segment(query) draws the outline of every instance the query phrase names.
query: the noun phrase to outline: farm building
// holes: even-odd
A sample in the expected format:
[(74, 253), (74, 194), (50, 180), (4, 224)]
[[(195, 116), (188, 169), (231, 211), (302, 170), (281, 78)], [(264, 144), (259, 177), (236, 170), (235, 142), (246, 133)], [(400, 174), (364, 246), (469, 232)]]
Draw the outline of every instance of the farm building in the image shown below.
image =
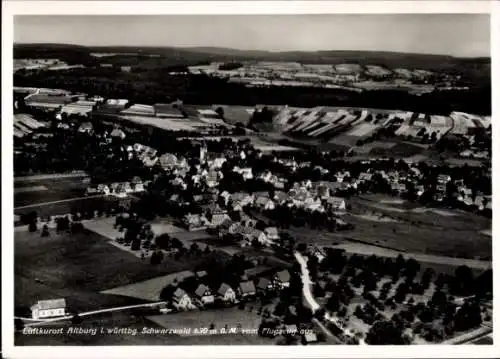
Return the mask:
[(60, 299), (44, 300), (39, 300), (36, 304), (31, 307), (32, 315), (32, 319), (42, 319), (63, 316), (66, 314), (66, 302), (64, 298)]

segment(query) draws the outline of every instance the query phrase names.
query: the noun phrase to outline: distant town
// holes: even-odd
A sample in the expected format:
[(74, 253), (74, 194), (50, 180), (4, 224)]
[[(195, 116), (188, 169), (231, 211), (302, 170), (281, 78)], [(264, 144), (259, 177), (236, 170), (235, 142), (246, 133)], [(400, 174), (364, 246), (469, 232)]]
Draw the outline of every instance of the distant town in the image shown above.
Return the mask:
[[(15, 58), (14, 100), (15, 303), (16, 345), (40, 345), (35, 328), (64, 328), (65, 336), (43, 335), (44, 345), (81, 345), (230, 344), (265, 345), (487, 344), (492, 342), (492, 262), (491, 115), (486, 108), (475, 113), (424, 96), (462, 96), (475, 88), (468, 75), (454, 69), (447, 72), (351, 63), (318, 64), (294, 61), (212, 61), (203, 65), (171, 66), (161, 69), (182, 91), (161, 100), (142, 82), (130, 83), (143, 69), (127, 64), (118, 66), (112, 60), (138, 57), (136, 51), (118, 52), (111, 50), (88, 53), (95, 63), (76, 64), (64, 58)], [(389, 102), (385, 90), (411, 97), (402, 108), (378, 108), (374, 102), (326, 105), (302, 99), (288, 103), (265, 103), (266, 94), (308, 89), (345, 91), (359, 97), (367, 91)], [(257, 93), (254, 104), (212, 101), (210, 85), (221, 82), (250, 98)], [(128, 327), (137, 334), (103, 335), (99, 330), (89, 339), (67, 328)], [(207, 86), (197, 102), (188, 87), (198, 81)], [(112, 73), (124, 76), (115, 86), (103, 81)], [(142, 54), (140, 58), (149, 64), (162, 56)]]

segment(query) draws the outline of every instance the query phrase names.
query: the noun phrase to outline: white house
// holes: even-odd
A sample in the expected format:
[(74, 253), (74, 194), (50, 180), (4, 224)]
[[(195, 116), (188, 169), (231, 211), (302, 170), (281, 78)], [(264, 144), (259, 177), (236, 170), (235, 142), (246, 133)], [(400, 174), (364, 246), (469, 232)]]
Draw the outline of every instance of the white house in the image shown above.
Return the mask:
[(283, 270), (281, 271), (276, 273), (273, 278), (273, 282), (274, 282), (276, 287), (280, 289), (286, 288), (289, 287), (290, 283), (290, 274), (287, 270)]
[(227, 284), (226, 283), (222, 283), (217, 292), (218, 295), (223, 302), (230, 303), (234, 302), (236, 299), (236, 294), (234, 290)]
[(334, 211), (345, 211), (346, 209), (346, 204), (344, 199), (339, 197), (330, 197), (326, 199), (326, 203), (329, 208)]
[(182, 289), (181, 288), (177, 288), (173, 295), (172, 301), (174, 306), (179, 309), (184, 310), (191, 309), (195, 306), (192, 303), (191, 299), (187, 293)]
[(44, 300), (39, 301), (31, 307), (32, 314), (32, 318), (35, 319), (51, 318), (54, 317), (65, 316), (66, 312), (66, 302), (64, 298), (60, 299)]
[(200, 300), (204, 305), (214, 303), (214, 296), (206, 285), (202, 284), (200, 284), (197, 289), (196, 288), (195, 294)]
[(264, 229), (264, 233), (269, 240), (274, 241), (279, 239), (280, 237), (278, 231), (279, 230), (275, 227), (268, 227)]

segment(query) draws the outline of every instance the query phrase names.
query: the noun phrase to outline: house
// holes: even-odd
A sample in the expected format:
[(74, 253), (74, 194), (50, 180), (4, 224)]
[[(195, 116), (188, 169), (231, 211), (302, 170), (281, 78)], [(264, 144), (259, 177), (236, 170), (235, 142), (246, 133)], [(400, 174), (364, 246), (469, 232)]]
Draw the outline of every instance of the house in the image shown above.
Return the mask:
[(239, 295), (243, 298), (255, 295), (256, 293), (256, 291), (254, 283), (251, 281), (245, 281), (240, 283), (238, 289)]
[(436, 187), (436, 191), (444, 194), (445, 192), (446, 194), (446, 185), (441, 183), (438, 183)]
[(279, 240), (280, 236), (279, 237), (278, 229), (275, 227), (268, 227), (264, 229), (264, 233), (268, 239), (272, 241)]
[(126, 135), (123, 130), (122, 130), (118, 128), (114, 128), (110, 135), (111, 137), (115, 137), (123, 139), (127, 136)]
[(176, 156), (173, 154), (169, 153), (165, 153), (159, 157), (159, 161), (161, 166), (164, 170), (167, 170), (172, 168), (176, 166), (178, 161)]
[(274, 288), (273, 284), (271, 280), (267, 278), (262, 277), (258, 280), (256, 288), (259, 292), (264, 293), (274, 289)]
[(91, 186), (89, 187), (87, 187), (86, 190), (85, 194), (86, 196), (91, 195), (97, 195), (99, 193), (98, 188)]
[(207, 218), (209, 221), (208, 225), (212, 227), (217, 227), (221, 225), (228, 220), (230, 220), (230, 218), (227, 214), (223, 213), (217, 213), (215, 214), (210, 214)]
[(206, 285), (202, 284), (200, 284), (195, 291), (195, 294), (200, 301), (205, 305), (214, 303), (214, 296)]
[(89, 134), (93, 132), (93, 126), (91, 122), (84, 122), (79, 126), (78, 131), (78, 132), (82, 133), (86, 133)]
[(144, 187), (143, 183), (135, 183), (131, 185), (132, 191), (135, 192), (143, 192), (145, 190)]
[(399, 194), (404, 193), (407, 189), (406, 184), (404, 183), (394, 183), (390, 185), (392, 186), (391, 187), (392, 191)]
[(253, 175), (252, 168), (241, 168), (237, 166), (235, 168), (234, 166), (233, 172), (239, 173), (245, 180), (254, 178), (253, 177)]
[(446, 184), (447, 183), (451, 181), (451, 177), (448, 175), (443, 174), (439, 174), (437, 178), (438, 183)]
[(183, 289), (179, 288), (177, 288), (173, 294), (172, 301), (173, 305), (177, 308), (183, 310), (185, 310), (190, 309), (194, 307), (189, 296)]
[(222, 174), (215, 171), (209, 171), (205, 176), (205, 182), (208, 187), (214, 187), (218, 185), (219, 181), (222, 177)]
[(305, 345), (318, 342), (318, 339), (316, 333), (310, 331), (306, 331), (302, 336), (302, 337), (301, 341), (303, 345)]
[(183, 221), (186, 226), (190, 231), (193, 230), (198, 230), (205, 229), (206, 227), (206, 218), (203, 217), (199, 214), (186, 214), (188, 215), (184, 216)]
[(273, 210), (275, 207), (275, 205), (273, 201), (267, 197), (261, 196), (260, 196), (256, 198), (254, 204), (255, 206), (261, 209), (268, 210)]
[(323, 212), (324, 210), (324, 208), (319, 198), (307, 197), (303, 202), (303, 207), (308, 210), (311, 211), (318, 211)]
[(334, 211), (345, 211), (346, 209), (346, 204), (344, 199), (340, 197), (336, 197), (335, 196), (331, 197), (328, 197), (325, 201), (325, 205), (329, 210)]
[(289, 198), (288, 194), (282, 191), (275, 191), (274, 198), (274, 199), (276, 202), (277, 203), (281, 205), (281, 204), (285, 203), (288, 199)]
[(326, 258), (326, 254), (324, 250), (321, 248), (317, 247), (316, 246), (312, 252), (313, 255), (317, 258), (318, 262), (319, 263), (320, 263)]
[(66, 302), (64, 298), (60, 299), (40, 300), (30, 308), (32, 313), (32, 319), (40, 319), (57, 317), (66, 315)]
[(287, 270), (283, 270), (279, 272), (278, 272), (274, 275), (273, 280), (275, 287), (281, 289), (289, 287), (290, 281), (290, 274)]
[(234, 290), (227, 284), (226, 283), (222, 283), (217, 292), (218, 297), (224, 302), (227, 303), (232, 303), (236, 301), (236, 294)]
[(205, 277), (206, 275), (207, 277), (207, 272), (205, 271), (199, 271), (195, 273), (196, 277), (200, 279)]

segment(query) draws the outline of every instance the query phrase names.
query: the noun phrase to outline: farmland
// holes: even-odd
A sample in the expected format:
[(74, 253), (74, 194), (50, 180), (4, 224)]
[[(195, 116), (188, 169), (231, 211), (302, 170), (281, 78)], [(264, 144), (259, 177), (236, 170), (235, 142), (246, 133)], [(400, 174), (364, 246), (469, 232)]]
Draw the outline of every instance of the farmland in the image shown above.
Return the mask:
[(61, 178), (59, 179), (50, 179), (16, 182), (14, 185), (14, 206), (17, 207), (39, 203), (61, 200), (83, 196), (86, 185), (81, 178)]
[(54, 297), (66, 297), (69, 311), (84, 311), (108, 306), (134, 304), (138, 301), (97, 293), (104, 290), (203, 265), (211, 256), (200, 258), (183, 258), (179, 260), (169, 257), (157, 266), (153, 266), (148, 262), (142, 262), (131, 254), (109, 245), (105, 239), (95, 234), (57, 234), (53, 233), (48, 237), (40, 237), (40, 233), (15, 232), (15, 291), (16, 313), (20, 315), (29, 315), (28, 308), (39, 299), (48, 299)]
[[(320, 232), (302, 228), (296, 228), (291, 232), (302, 240), (320, 245), (332, 245), (350, 242), (366, 244), (401, 252), (419, 253), (450, 257), (490, 260), (492, 255), (491, 238), (479, 232), (491, 228), (491, 221), (485, 218), (468, 213), (443, 209), (420, 208), (416, 206), (410, 207), (406, 203), (400, 204), (386, 204), (383, 199), (373, 200), (356, 198), (350, 200), (351, 210), (352, 215), (348, 214), (345, 218), (347, 222), (354, 224), (356, 229), (344, 232)], [(368, 215), (393, 220), (375, 221), (362, 217)]]

